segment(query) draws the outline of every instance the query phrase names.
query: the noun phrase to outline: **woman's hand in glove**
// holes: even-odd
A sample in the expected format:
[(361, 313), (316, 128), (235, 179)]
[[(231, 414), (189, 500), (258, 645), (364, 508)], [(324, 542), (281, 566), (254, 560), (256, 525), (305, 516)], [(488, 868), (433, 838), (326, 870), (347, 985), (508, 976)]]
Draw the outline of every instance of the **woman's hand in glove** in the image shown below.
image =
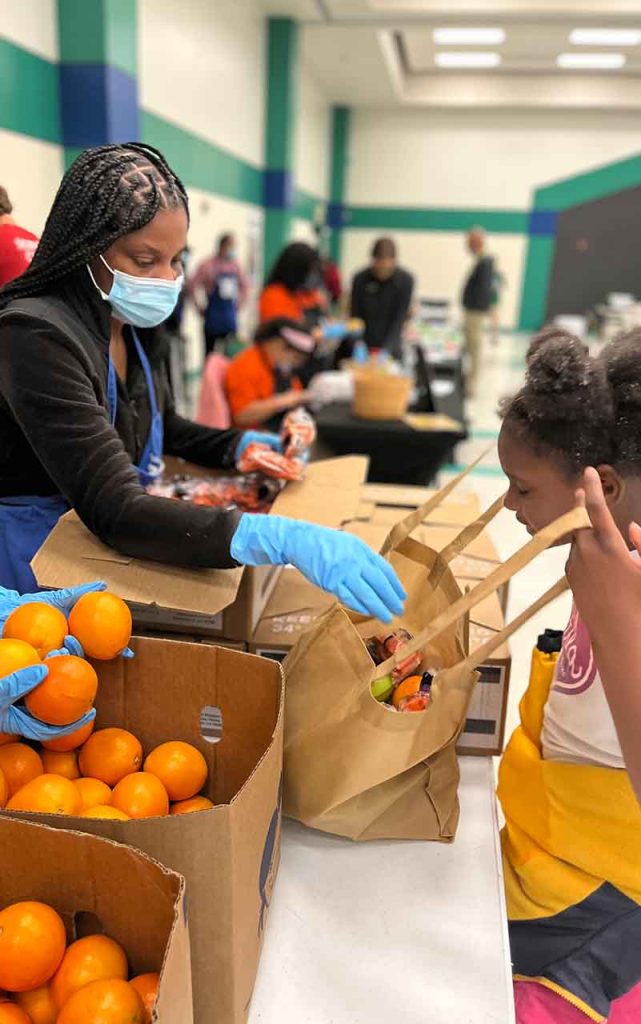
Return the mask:
[(0, 679), (0, 732), (23, 737), (33, 740), (44, 741), (56, 739), (69, 734), (86, 725), (94, 719), (96, 713), (94, 708), (79, 720), (64, 727), (55, 727), (44, 723), (35, 718), (23, 708), (14, 705), (43, 682), (49, 672), (45, 662), (22, 669)]

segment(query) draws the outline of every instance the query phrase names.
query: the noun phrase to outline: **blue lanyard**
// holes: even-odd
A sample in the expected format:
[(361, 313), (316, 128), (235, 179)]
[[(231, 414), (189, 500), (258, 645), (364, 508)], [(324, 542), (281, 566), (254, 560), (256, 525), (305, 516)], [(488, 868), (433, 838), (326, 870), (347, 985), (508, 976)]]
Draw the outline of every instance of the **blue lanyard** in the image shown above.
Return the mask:
[[(138, 356), (145, 376), (150, 406), (151, 419), (149, 432), (137, 470), (141, 484), (146, 487), (161, 475), (163, 468), (162, 458), (164, 447), (163, 443), (164, 439), (163, 420), (158, 408), (155, 386), (149, 360), (135, 331), (132, 326), (132, 335)], [(118, 397), (117, 392), (117, 375), (111, 356), (109, 356), (107, 391), (108, 408), (111, 424), (115, 427)]]

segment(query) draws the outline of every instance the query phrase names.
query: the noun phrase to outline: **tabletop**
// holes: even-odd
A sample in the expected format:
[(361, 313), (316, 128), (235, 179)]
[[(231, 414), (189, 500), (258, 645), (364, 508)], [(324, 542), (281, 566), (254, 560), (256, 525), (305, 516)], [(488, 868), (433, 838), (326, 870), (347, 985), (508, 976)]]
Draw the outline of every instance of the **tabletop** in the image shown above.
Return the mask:
[(514, 1024), (514, 1013), (492, 761), (488, 758), (461, 758), (461, 822), (454, 844), (381, 841), (357, 844), (285, 822), (283, 827), (281, 868), (272, 903), (262, 960), (249, 1018), (250, 1024)]

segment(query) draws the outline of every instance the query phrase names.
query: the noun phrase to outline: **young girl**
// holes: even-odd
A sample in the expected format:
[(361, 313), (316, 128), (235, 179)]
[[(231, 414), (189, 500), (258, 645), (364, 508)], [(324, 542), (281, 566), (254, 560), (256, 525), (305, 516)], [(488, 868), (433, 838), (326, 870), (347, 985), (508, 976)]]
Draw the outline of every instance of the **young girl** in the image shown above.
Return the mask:
[(641, 334), (633, 333), (608, 346), (598, 360), (592, 360), (578, 340), (554, 336), (533, 351), (524, 388), (504, 405), (498, 455), (510, 482), (506, 504), (532, 534), (575, 505), (577, 492), (584, 486), (596, 532), (576, 536), (567, 570), (576, 600), (551, 685), (532, 683), (521, 705), (521, 725), (510, 741), (502, 762), (498, 791), (506, 818), (503, 845), (518, 1024), (578, 1024), (589, 1020), (628, 1024), (641, 1018), (641, 937), (641, 809), (634, 790), (641, 795), (641, 668), (635, 656), (641, 601), (641, 570), (627, 550), (639, 540), (639, 530), (631, 525), (641, 519)]

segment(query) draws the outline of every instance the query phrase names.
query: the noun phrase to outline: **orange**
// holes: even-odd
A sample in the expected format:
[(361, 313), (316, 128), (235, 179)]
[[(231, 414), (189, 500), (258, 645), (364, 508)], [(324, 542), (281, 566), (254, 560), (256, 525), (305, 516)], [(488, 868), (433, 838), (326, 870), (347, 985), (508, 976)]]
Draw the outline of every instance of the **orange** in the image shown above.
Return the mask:
[(415, 675), (407, 678), (396, 687), (392, 695), (392, 700), (393, 706), (397, 708), (403, 699), (407, 697), (415, 694), (420, 690), (421, 676)]
[(53, 1001), (50, 985), (46, 985), (31, 991), (17, 994), (16, 999), (17, 1003), (27, 1014), (32, 1024), (56, 1024), (57, 1009)]
[(57, 1024), (144, 1024), (144, 1011), (142, 1001), (137, 991), (127, 982), (119, 979), (94, 981), (76, 992), (66, 1003), (59, 1014)]
[(72, 655), (64, 655), (47, 660), (48, 674), (45, 680), (25, 697), (25, 703), (28, 710), (41, 721), (54, 725), (64, 726), (75, 722), (92, 708), (98, 688), (98, 680), (94, 669), (85, 659)]
[(125, 821), (130, 820), (128, 815), (122, 811), (110, 805), (96, 805), (80, 813), (80, 817), (84, 818), (108, 820), (116, 820)]
[(144, 771), (127, 776), (118, 783), (114, 789), (112, 799), (113, 806), (121, 810), (131, 818), (135, 819), (167, 815), (169, 811), (169, 801), (166, 789), (161, 782), (155, 775)]
[(41, 660), (36, 650), (26, 642), (16, 639), (1, 639), (0, 644), (0, 678), (26, 667), (39, 664)]
[(70, 780), (77, 780), (80, 776), (78, 765), (77, 752), (71, 751), (64, 753), (55, 752), (44, 750), (41, 755), (44, 771), (46, 773), (54, 774), (62, 776)]
[(0, 987), (12, 992), (23, 992), (38, 988), (47, 983), (59, 967), (64, 955), (66, 943), (65, 927), (61, 918), (51, 907), (40, 902), (29, 901), (12, 904), (0, 912)]
[(95, 732), (82, 747), (79, 757), (79, 764), (82, 775), (100, 779), (110, 786), (114, 786), (127, 775), (139, 771), (142, 764), (143, 750), (140, 741), (128, 731), (118, 728), (106, 728)]
[(0, 767), (0, 808), (5, 808), (9, 796), (9, 788), (6, 776), (2, 769)]
[(76, 750), (85, 743), (94, 730), (95, 724), (95, 720), (92, 721), (63, 737), (53, 740), (42, 741), (41, 746), (46, 750), (57, 752), (67, 752), (72, 750)]
[(152, 1024), (152, 1015), (157, 997), (159, 981), (159, 977), (158, 973), (148, 973), (132, 978), (130, 984), (135, 988), (142, 1000), (145, 1012), (144, 1017), (144, 1024)]
[(123, 600), (110, 592), (92, 592), (82, 596), (75, 605), (69, 617), (69, 632), (79, 640), (83, 647), (87, 656), (99, 660), (112, 660), (130, 643), (132, 628), (131, 612)]
[(100, 780), (91, 778), (79, 778), (74, 781), (79, 792), (82, 804), (83, 812), (99, 805), (109, 805), (111, 801), (111, 789), (105, 783)]
[(7, 805), (7, 810), (13, 810), (51, 814), (76, 815), (81, 811), (81, 800), (79, 792), (72, 781), (61, 776), (50, 774), (43, 774), (34, 779), (12, 796)]
[(35, 778), (43, 773), (42, 760), (36, 751), (22, 742), (14, 742), (0, 747), (0, 768), (4, 774), (8, 785), (9, 797), (13, 796), (21, 788)]
[(180, 801), (191, 798), (201, 790), (207, 779), (208, 769), (207, 763), (200, 751), (189, 743), (178, 741), (171, 741), (158, 746), (149, 754), (144, 763), (144, 770), (157, 776), (166, 788), (171, 801)]
[(54, 1002), (59, 1011), (76, 991), (93, 982), (112, 979), (126, 980), (128, 976), (128, 965), (126, 956), (121, 946), (109, 937), (98, 934), (77, 940), (68, 947), (61, 964), (51, 983), (51, 991)]
[[(10, 1002), (0, 1003), (0, 1024), (34, 1024), (31, 1017), (20, 1007)], [(55, 1018), (51, 1018), (52, 1024), (55, 1024)]]
[(0, 733), (0, 746), (8, 743), (15, 742), (18, 738), (16, 735), (4, 733)]
[(170, 811), (170, 815), (177, 815), (210, 809), (214, 807), (214, 803), (205, 797), (201, 796), (197, 796), (186, 800), (178, 802), (172, 804)]
[(67, 621), (62, 612), (48, 604), (41, 602), (34, 602), (22, 605), (10, 614), (5, 623), (3, 630), (3, 638), (8, 638), (21, 640), (31, 645), (43, 660), (51, 651), (60, 649), (68, 632)]

